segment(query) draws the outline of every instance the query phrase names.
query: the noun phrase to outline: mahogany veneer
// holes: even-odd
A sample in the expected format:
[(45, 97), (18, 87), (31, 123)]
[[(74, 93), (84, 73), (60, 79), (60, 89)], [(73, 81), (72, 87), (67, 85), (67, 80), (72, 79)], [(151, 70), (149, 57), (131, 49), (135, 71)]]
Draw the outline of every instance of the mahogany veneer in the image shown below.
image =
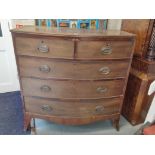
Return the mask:
[(87, 30), (82, 30), (63, 28), (49, 28), (41, 27), (27, 26), (22, 28), (11, 30), (13, 39), (21, 86), (21, 91), (24, 108), (25, 118), (25, 129), (27, 129), (30, 123), (31, 118), (40, 118), (50, 120), (57, 123), (75, 125), (86, 124), (101, 120), (109, 119), (112, 120), (114, 126), (119, 130), (119, 119), (121, 110), (128, 77), (130, 67), (132, 58), (135, 36), (132, 34), (120, 31)]
[(155, 93), (148, 95), (148, 91), (151, 83), (155, 80), (155, 20), (153, 19), (127, 19), (122, 21), (122, 30), (137, 34), (136, 35), (136, 42), (134, 51), (134, 55), (129, 76), (129, 78), (125, 95), (124, 104), (123, 103), (122, 113), (126, 118), (132, 125), (136, 125), (144, 122)]

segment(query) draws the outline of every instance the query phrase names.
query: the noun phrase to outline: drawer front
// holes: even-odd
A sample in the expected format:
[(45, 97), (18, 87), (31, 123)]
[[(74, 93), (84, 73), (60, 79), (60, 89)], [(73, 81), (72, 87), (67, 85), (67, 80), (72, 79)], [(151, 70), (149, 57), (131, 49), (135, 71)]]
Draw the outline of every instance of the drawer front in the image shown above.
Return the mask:
[(131, 41), (110, 41), (112, 42), (104, 41), (80, 41), (82, 42), (78, 42), (77, 47), (77, 58), (85, 58), (96, 59), (113, 58), (130, 58), (131, 56), (132, 50), (132, 46), (133, 46)]
[(20, 74), (23, 76), (35, 77), (44, 78), (59, 78), (78, 79), (97, 79), (108, 78), (125, 77), (127, 72), (129, 61), (108, 61), (100, 62), (102, 61), (96, 62), (92, 62), (64, 61), (59, 61), (47, 59), (39, 59), (31, 58), (19, 57)]
[(95, 98), (110, 97), (115, 96), (122, 95), (123, 92), (124, 80), (119, 80), (99, 81), (78, 81), (68, 80), (64, 81), (58, 80), (45, 80), (26, 78), (22, 78), (23, 92), (25, 96), (34, 96), (52, 98), (77, 98), (81, 99), (90, 98)]
[(35, 38), (17, 37), (15, 38), (16, 44), (16, 51), (18, 55), (23, 55), (36, 56), (41, 57), (58, 58), (71, 58), (73, 57), (74, 49), (74, 45), (72, 41), (60, 39), (48, 39), (40, 38), (42, 39)]
[(110, 114), (119, 113), (120, 109), (120, 102), (121, 104), (120, 98), (108, 99), (101, 100), (79, 101), (81, 102), (75, 101), (61, 101), (45, 99), (41, 99), (29, 97), (25, 97), (25, 108), (26, 112), (34, 113), (44, 115), (60, 116), (73, 117), (91, 117), (94, 115), (103, 115)]

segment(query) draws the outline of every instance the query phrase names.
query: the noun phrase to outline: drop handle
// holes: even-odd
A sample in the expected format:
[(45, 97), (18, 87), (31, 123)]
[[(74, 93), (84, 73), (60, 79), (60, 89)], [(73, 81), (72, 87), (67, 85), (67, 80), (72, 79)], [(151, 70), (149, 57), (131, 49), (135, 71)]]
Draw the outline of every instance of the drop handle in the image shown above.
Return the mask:
[(107, 55), (112, 53), (112, 49), (111, 46), (107, 45), (109, 46), (103, 47), (101, 49), (101, 54), (103, 55)]
[(53, 110), (51, 106), (47, 105), (42, 105), (41, 107), (42, 111), (51, 112)]
[(105, 106), (97, 106), (96, 105), (95, 110), (97, 113), (103, 112), (105, 108), (103, 107)]
[(51, 90), (51, 88), (49, 86), (45, 85), (44, 85), (40, 87), (40, 90), (43, 92), (50, 92)]
[(42, 53), (46, 53), (49, 52), (49, 48), (48, 45), (46, 45), (43, 41), (37, 46), (37, 50)]
[(106, 93), (108, 89), (104, 87), (99, 87), (96, 89), (97, 93)]
[(99, 70), (99, 71), (101, 74), (105, 74), (106, 75), (110, 73), (110, 68), (108, 67), (101, 67)]
[(40, 67), (39, 65), (39, 70), (42, 72), (46, 73), (50, 72), (51, 69), (50, 68), (48, 65), (41, 65)]

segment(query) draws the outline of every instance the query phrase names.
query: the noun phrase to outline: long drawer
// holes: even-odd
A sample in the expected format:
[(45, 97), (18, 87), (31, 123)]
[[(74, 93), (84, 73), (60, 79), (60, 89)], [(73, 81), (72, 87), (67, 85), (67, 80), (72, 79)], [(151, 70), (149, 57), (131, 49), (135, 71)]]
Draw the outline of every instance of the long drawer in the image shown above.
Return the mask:
[(36, 38), (18, 37), (16, 37), (16, 51), (18, 55), (23, 55), (36, 56), (41, 57), (58, 58), (72, 58), (74, 54), (74, 44), (71, 40), (55, 39), (48, 39), (40, 38), (42, 39)]
[(61, 101), (45, 99), (40, 99), (32, 97), (25, 97), (25, 108), (26, 112), (34, 113), (43, 115), (47, 115), (69, 117), (91, 117), (94, 115), (103, 115), (110, 114), (119, 113), (120, 109), (120, 102), (121, 104), (120, 98), (107, 99), (83, 101)]
[(124, 84), (124, 80), (119, 80), (99, 81), (88, 81), (68, 80), (64, 81), (60, 80), (45, 80), (30, 78), (21, 78), (23, 89), (23, 94), (26, 96), (34, 96), (52, 98), (77, 98), (81, 99), (86, 98), (97, 98), (117, 96), (122, 95), (123, 91)]
[(129, 58), (131, 57), (131, 53), (133, 44), (131, 41), (79, 41), (77, 45), (77, 58), (96, 59), (94, 58), (99, 59), (112, 58), (114, 59)]
[(61, 79), (65, 78), (72, 79), (99, 79), (110, 78), (125, 77), (127, 72), (128, 64), (129, 66), (129, 61), (100, 61), (96, 62), (88, 61), (90, 62), (84, 61), (85, 62), (81, 61), (80, 62), (76, 61), (62, 61), (47, 59), (28, 58), (24, 57), (19, 57), (19, 65), (21, 76), (33, 77), (44, 78), (57, 78)]

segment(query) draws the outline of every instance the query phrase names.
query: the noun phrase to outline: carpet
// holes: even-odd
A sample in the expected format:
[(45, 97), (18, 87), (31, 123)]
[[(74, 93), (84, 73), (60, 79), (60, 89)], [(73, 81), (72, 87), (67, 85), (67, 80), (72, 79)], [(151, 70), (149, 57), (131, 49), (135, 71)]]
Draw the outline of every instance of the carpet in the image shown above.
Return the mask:
[(23, 131), (23, 124), (24, 126), (23, 119), (22, 104), (20, 94), (20, 92), (10, 92), (8, 93), (1, 93), (0, 96), (0, 135), (26, 135), (31, 133), (29, 132), (27, 132)]

